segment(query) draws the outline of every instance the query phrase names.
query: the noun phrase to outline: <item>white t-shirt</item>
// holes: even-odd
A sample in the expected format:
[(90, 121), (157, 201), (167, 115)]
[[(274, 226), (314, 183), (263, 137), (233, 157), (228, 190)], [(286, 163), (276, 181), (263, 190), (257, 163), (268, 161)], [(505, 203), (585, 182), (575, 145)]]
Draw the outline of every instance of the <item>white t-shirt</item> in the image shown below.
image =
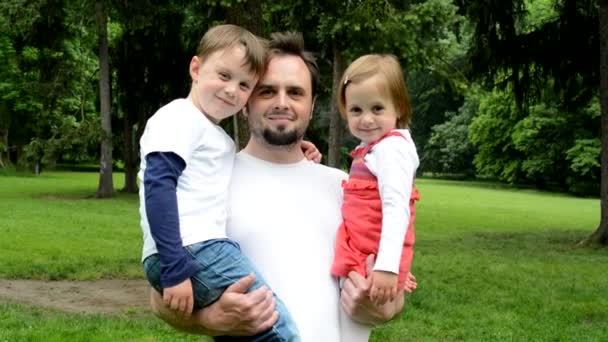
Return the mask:
[[(344, 172), (305, 160), (292, 164), (272, 164), (241, 151), (236, 158), (230, 190), (228, 225), (227, 229), (229, 237), (239, 243), (243, 253), (251, 259), (276, 294), (285, 302), (297, 325), (304, 342), (338, 342), (341, 338), (339, 292), (338, 280), (329, 274), (334, 255), (335, 234), (342, 220), (341, 215), (342, 191), (340, 182), (348, 176)], [(366, 327), (360, 331), (366, 341), (371, 328)]]
[(177, 99), (159, 109), (148, 121), (140, 141), (141, 161), (138, 177), (140, 182), (140, 207), (141, 223), (144, 239), (142, 260), (158, 251), (151, 235), (145, 207), (145, 189), (143, 179), (146, 166), (145, 156), (152, 152), (173, 152), (181, 157), (187, 165), (177, 182), (177, 197), (181, 238), (184, 246), (211, 239), (226, 238), (227, 195), (234, 161), (235, 149), (233, 141), (220, 126), (213, 123), (187, 99)]
[(403, 223), (409, 222), (410, 214), (409, 203), (416, 170), (419, 165), (419, 160), (415, 145), (408, 130), (404, 129), (396, 130), (405, 137), (391, 136), (386, 138), (376, 145), (372, 149), (365, 157), (364, 161), (370, 172), (377, 177), (379, 191), (382, 202), (382, 231), (378, 254), (375, 265), (374, 270), (388, 271), (398, 274), (404, 241), (408, 225)]

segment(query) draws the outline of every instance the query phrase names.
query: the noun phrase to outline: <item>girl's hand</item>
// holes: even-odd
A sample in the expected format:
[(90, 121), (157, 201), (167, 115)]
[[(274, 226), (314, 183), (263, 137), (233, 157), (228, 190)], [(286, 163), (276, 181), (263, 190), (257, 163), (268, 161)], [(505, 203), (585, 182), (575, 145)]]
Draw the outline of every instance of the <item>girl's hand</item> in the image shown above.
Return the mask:
[(398, 275), (394, 273), (390, 272), (382, 271), (373, 271), (372, 275), (371, 284), (370, 297), (373, 303), (377, 305), (382, 305), (388, 302), (393, 302), (397, 294)]
[(309, 160), (313, 161), (316, 163), (320, 163), (322, 158), (322, 154), (321, 153), (313, 143), (308, 141), (303, 140), (301, 143), (301, 148), (304, 153), (305, 157)]

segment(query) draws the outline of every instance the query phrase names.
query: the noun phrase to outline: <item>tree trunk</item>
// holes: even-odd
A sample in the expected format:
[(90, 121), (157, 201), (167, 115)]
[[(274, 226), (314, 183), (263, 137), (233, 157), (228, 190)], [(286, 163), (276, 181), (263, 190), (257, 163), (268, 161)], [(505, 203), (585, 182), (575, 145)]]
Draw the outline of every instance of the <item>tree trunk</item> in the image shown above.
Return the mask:
[(99, 198), (108, 198), (113, 196), (112, 161), (112, 147), (111, 114), (110, 85), (109, 76), (109, 58), (107, 32), (107, 20), (105, 0), (97, 0), (95, 5), (99, 52), (100, 74), (99, 80), (100, 96), (100, 110), (102, 134), (99, 183), (96, 195)]
[[(262, 17), (261, 2), (258, 0), (246, 0), (246, 1), (233, 4), (227, 11), (226, 21), (228, 23), (240, 26), (248, 30), (258, 36), (262, 36)], [(234, 137), (236, 148), (239, 150), (245, 147), (249, 140), (249, 131), (246, 117), (239, 112), (233, 117)]]
[(123, 123), (124, 151), (124, 164), (125, 182), (124, 186), (121, 190), (121, 192), (132, 193), (138, 193), (137, 178), (137, 160), (134, 147), (135, 147), (133, 125), (131, 122), (131, 112), (128, 113), (124, 113)]
[(340, 114), (337, 108), (337, 100), (339, 83), (345, 69), (343, 51), (339, 41), (339, 37), (335, 36), (332, 44), (333, 54), (333, 74), (332, 97), (330, 117), (328, 148), (328, 166), (339, 168), (341, 165), (341, 145), (343, 128)]
[(0, 103), (0, 168), (4, 168), (10, 164), (9, 149), (9, 145), (8, 138), (10, 126), (10, 119), (8, 111), (4, 112), (4, 106)]
[(600, 89), (601, 111), (601, 182), (600, 205), (600, 222), (598, 227), (594, 233), (581, 243), (583, 244), (592, 243), (599, 243), (603, 245), (608, 245), (608, 0), (602, 0), (599, 2), (600, 40)]

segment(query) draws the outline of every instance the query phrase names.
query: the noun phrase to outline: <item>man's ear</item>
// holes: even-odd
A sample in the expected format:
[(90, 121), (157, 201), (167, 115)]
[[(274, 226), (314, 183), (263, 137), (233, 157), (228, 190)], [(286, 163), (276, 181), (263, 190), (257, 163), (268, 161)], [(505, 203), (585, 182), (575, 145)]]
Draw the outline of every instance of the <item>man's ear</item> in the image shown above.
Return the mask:
[(198, 56), (194, 56), (191, 60), (189, 67), (189, 72), (193, 83), (197, 83), (198, 82), (198, 78), (200, 66), (200, 60)]

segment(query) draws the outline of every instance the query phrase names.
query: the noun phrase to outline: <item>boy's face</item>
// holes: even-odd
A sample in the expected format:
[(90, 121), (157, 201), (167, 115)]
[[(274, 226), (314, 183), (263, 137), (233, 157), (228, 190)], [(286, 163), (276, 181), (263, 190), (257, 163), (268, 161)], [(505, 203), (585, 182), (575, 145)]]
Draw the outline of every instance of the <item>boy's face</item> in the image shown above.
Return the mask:
[(191, 99), (196, 107), (211, 120), (217, 124), (222, 120), (237, 113), (246, 103), (257, 81), (256, 75), (248, 70), (248, 66), (244, 64), (245, 60), (245, 49), (239, 45), (230, 47), (213, 52), (203, 61), (197, 56), (193, 57), (190, 64), (190, 73), (192, 80), (192, 89), (190, 95)]

